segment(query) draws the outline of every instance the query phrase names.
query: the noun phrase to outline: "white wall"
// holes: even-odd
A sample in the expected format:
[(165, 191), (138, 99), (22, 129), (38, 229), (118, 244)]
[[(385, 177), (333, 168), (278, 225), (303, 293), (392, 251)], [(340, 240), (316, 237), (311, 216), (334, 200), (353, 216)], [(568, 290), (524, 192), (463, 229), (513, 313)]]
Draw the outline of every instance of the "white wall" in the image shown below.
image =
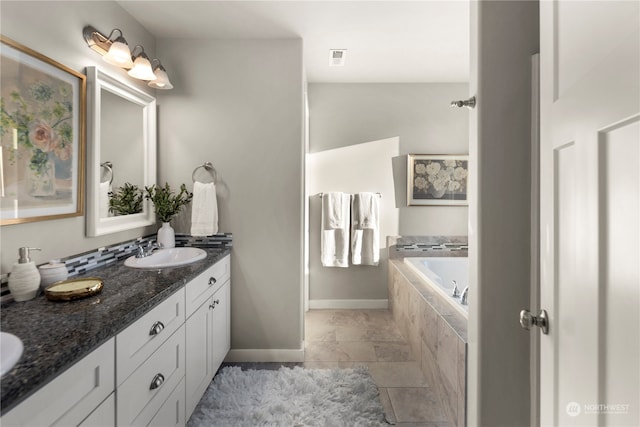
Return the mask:
[[(141, 86), (123, 71), (102, 61), (100, 55), (88, 48), (82, 34), (83, 27), (88, 24), (92, 25), (102, 32), (108, 33), (114, 28), (120, 28), (131, 45), (142, 44), (153, 58), (155, 49), (155, 40), (147, 31), (115, 2), (13, 1), (3, 0), (0, 4), (0, 26), (2, 34), (48, 57), (82, 73), (86, 66), (95, 65), (145, 90), (146, 86)], [(22, 246), (39, 247), (43, 252), (32, 252), (35, 263), (40, 263), (130, 239), (153, 232), (155, 227), (137, 229), (105, 236), (90, 238), (85, 237), (85, 220), (83, 216), (70, 218), (4, 226), (0, 227), (1, 247), (1, 274), (7, 274), (18, 257), (18, 248)]]
[[(310, 152), (314, 153), (336, 148), (393, 137), (399, 137), (400, 143), (399, 151), (401, 156), (411, 153), (422, 154), (468, 154), (468, 109), (450, 109), (451, 100), (467, 98), (468, 85), (464, 83), (356, 84), (312, 83), (309, 87), (310, 121)], [(406, 156), (395, 160), (396, 170), (396, 203), (400, 214), (399, 235), (467, 235), (467, 207), (436, 207), (406, 207)]]
[(531, 83), (531, 56), (539, 50), (538, 1), (533, 1), (471, 2), (471, 69), (470, 92), (477, 94), (478, 104), (471, 114), (470, 154), (477, 162), (470, 175), (471, 193), (469, 208), (470, 226), (469, 240), (470, 280), (476, 280), (476, 294), (469, 295), (468, 422), (468, 426), (526, 426), (530, 420), (529, 390), (529, 335), (520, 328), (517, 315), (521, 309), (529, 307), (530, 235), (530, 205)]
[[(206, 161), (212, 162), (218, 174), (219, 231), (233, 232), (232, 277), (231, 360), (248, 360), (259, 356), (263, 360), (302, 357), (302, 272), (304, 117), (304, 96), (301, 40), (238, 40), (216, 41), (194, 40), (158, 40), (158, 51), (176, 89), (158, 95), (159, 111), (159, 181), (176, 186), (186, 182), (191, 189), (191, 175), (194, 168)], [(188, 231), (188, 221), (177, 221), (178, 231)]]
[[(399, 152), (399, 141), (397, 137), (308, 154), (307, 173), (310, 197), (309, 202), (309, 238), (310, 308), (329, 308), (360, 307), (385, 308), (370, 301), (377, 300), (386, 303), (387, 295), (387, 264), (386, 235), (398, 235), (398, 210), (395, 206), (393, 181), (392, 160)], [(351, 265), (347, 268), (322, 267), (320, 260), (321, 197), (317, 193), (339, 191), (351, 194), (364, 191), (379, 192), (382, 196), (380, 200), (380, 262), (378, 266), (355, 266)]]

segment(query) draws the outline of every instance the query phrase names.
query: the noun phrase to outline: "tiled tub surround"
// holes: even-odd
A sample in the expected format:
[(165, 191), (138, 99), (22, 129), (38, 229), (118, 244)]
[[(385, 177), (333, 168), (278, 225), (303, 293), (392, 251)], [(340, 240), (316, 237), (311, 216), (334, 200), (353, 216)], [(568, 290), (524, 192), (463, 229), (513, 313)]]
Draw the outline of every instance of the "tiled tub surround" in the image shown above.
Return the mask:
[(1, 411), (5, 413), (78, 361), (180, 289), (188, 282), (231, 252), (229, 248), (204, 248), (208, 254), (204, 260), (180, 267), (157, 270), (145, 270), (125, 267), (122, 258), (77, 276), (98, 277), (103, 280), (104, 287), (101, 293), (92, 297), (71, 302), (51, 302), (41, 295), (28, 302), (10, 302), (3, 305), (0, 320), (0, 329), (18, 336), (24, 343), (24, 352), (17, 365), (1, 379)]
[[(413, 355), (420, 364), (422, 370), (428, 380), (436, 386), (442, 399), (450, 423), (455, 426), (462, 427), (466, 425), (466, 386), (467, 320), (459, 313), (453, 310), (449, 303), (427, 285), (409, 266), (404, 263), (402, 258), (389, 260), (389, 304), (395, 320), (402, 333), (408, 338)], [(420, 256), (425, 256), (425, 252), (420, 252)]]

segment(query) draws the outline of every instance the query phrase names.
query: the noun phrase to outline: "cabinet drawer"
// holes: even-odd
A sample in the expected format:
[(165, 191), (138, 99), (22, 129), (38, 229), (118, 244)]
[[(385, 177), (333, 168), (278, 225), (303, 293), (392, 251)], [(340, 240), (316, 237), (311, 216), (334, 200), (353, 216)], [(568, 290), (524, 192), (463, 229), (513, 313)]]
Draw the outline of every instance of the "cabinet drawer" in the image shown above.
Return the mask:
[(164, 427), (171, 426), (184, 426), (186, 422), (185, 415), (185, 380), (183, 379), (173, 391), (156, 414), (148, 425), (149, 426), (160, 426)]
[(2, 426), (59, 426), (78, 425), (114, 391), (115, 358), (114, 339), (112, 338), (47, 384), (26, 400), (2, 417), (0, 421)]
[(186, 312), (188, 317), (199, 307), (218, 289), (230, 278), (230, 254), (222, 259), (192, 280), (186, 286)]
[[(170, 337), (139, 367), (131, 374), (123, 384), (118, 387), (117, 399), (117, 425), (122, 426), (131, 426), (146, 425), (150, 422), (177, 385), (183, 380), (185, 372), (184, 326), (182, 326)], [(152, 385), (161, 376), (162, 380)]]
[(116, 336), (116, 359), (117, 363), (116, 382), (119, 387), (156, 349), (184, 323), (184, 290), (181, 289), (139, 319), (133, 324)]

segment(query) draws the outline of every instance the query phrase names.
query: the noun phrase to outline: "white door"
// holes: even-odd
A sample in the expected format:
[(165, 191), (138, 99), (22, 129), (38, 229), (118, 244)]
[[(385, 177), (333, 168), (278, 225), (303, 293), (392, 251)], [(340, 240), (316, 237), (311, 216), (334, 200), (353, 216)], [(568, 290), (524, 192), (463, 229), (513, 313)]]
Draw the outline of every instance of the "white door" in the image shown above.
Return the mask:
[(542, 426), (640, 426), (640, 83), (640, 1), (540, 1), (541, 58), (541, 306), (549, 314), (549, 331), (540, 341), (540, 417)]

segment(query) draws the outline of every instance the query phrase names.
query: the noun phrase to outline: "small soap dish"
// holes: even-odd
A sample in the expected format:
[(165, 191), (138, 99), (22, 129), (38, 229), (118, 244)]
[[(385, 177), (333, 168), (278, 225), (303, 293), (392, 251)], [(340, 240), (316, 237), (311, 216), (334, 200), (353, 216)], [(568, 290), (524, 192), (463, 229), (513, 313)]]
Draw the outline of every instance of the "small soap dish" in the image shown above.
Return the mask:
[(82, 278), (66, 280), (54, 283), (44, 290), (46, 298), (52, 301), (70, 301), (88, 297), (95, 295), (101, 292), (103, 287), (102, 279), (93, 277), (86, 278)]

